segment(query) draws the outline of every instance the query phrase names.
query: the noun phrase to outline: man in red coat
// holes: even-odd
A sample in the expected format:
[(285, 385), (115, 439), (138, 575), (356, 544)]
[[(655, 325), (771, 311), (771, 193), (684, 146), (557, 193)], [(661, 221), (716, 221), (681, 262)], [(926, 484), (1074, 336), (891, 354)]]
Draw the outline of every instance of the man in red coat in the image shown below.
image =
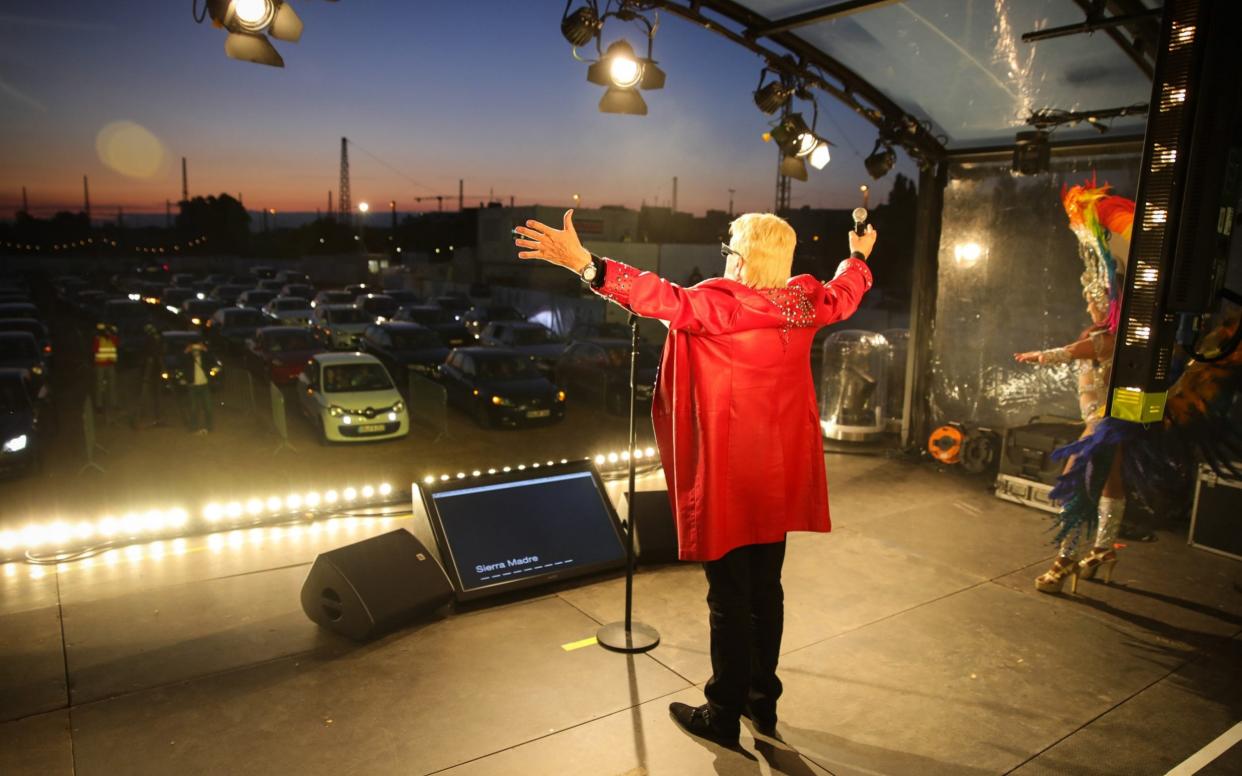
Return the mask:
[(877, 236), (871, 227), (863, 235), (849, 234), (850, 254), (827, 284), (809, 275), (790, 277), (796, 234), (786, 221), (772, 214), (747, 213), (731, 223), (725, 274), (684, 289), (653, 274), (587, 252), (576, 235), (569, 210), (559, 230), (533, 220), (516, 229), (520, 258), (545, 260), (575, 270), (596, 292), (638, 315), (663, 320), (669, 328), (653, 400), (653, 422), (676, 519), (681, 560), (703, 561), (707, 579), (713, 677), (705, 684), (706, 705), (670, 704), (672, 717), (688, 732), (727, 745), (737, 744), (740, 715), (750, 718), (759, 732), (772, 735), (776, 724), (776, 702), (783, 688), (776, 674), (783, 624), (783, 594), (780, 577), (788, 531), (829, 531), (830, 525), (820, 426), (810, 366), (810, 349), (815, 330), (850, 316), (873, 281), (866, 262)]

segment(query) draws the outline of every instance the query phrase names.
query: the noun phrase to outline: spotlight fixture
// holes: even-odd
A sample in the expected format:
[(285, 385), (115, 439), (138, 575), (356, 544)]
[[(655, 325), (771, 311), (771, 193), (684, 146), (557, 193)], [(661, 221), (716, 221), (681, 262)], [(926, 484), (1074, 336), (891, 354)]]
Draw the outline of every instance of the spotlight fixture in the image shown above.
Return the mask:
[(575, 47), (581, 47), (597, 36), (602, 29), (603, 24), (596, 9), (589, 5), (578, 8), (573, 12), (563, 16), (561, 24), (561, 31), (566, 40)]
[(225, 29), (228, 33), (225, 43), (225, 52), (230, 58), (278, 67), (284, 67), (283, 59), (268, 39), (268, 36), (282, 41), (297, 42), (302, 35), (303, 23), (291, 6), (283, 0), (207, 0), (206, 8), (215, 26)]
[(789, 84), (782, 78), (763, 83), (764, 76), (772, 71), (767, 68), (761, 71), (759, 87), (753, 92), (753, 98), (756, 105), (762, 112), (771, 115), (775, 113), (788, 103), (794, 92), (794, 87)]
[(1013, 173), (1021, 175), (1032, 175), (1048, 171), (1050, 166), (1049, 132), (1042, 130), (1018, 132), (1016, 136), (1013, 150), (1012, 165)]
[(807, 156), (814, 148), (815, 139), (810, 128), (799, 113), (790, 113), (782, 117), (780, 121), (769, 133), (771, 138), (786, 156)]
[(599, 104), (600, 112), (636, 115), (647, 115), (647, 106), (638, 89), (658, 89), (664, 87), (665, 75), (651, 58), (644, 59), (637, 57), (631, 45), (623, 39), (612, 43), (601, 57), (588, 67), (587, 81), (608, 88)]
[[(607, 89), (599, 103), (600, 112), (638, 115), (647, 115), (647, 106), (639, 91), (664, 88), (666, 75), (651, 56), (656, 26), (629, 2), (618, 3), (615, 8), (609, 2), (604, 13), (600, 13), (598, 0), (587, 0), (583, 6), (563, 16), (561, 30), (566, 40), (575, 46), (574, 57), (582, 61), (575, 48), (594, 39), (599, 58), (589, 63), (586, 80)], [(639, 57), (628, 41), (620, 38), (602, 50), (601, 35), (605, 22), (611, 18), (639, 23), (646, 28), (647, 48), (646, 57)]]
[(885, 176), (894, 166), (896, 159), (896, 155), (892, 147), (878, 138), (872, 152), (864, 161), (865, 168), (870, 175), (877, 180)]
[(822, 170), (830, 161), (831, 157), (829, 147), (829, 143), (821, 138), (809, 156), (809, 161), (812, 167), (818, 170)]
[(780, 175), (784, 177), (793, 178), (804, 182), (808, 180), (808, 173), (805, 161), (801, 157), (789, 155), (782, 156), (780, 167)]

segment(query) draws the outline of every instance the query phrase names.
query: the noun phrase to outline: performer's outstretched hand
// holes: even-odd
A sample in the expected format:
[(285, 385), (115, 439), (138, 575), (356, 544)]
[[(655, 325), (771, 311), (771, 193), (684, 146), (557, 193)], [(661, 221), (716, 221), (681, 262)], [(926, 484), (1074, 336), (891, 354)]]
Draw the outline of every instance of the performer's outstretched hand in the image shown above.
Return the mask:
[(1044, 357), (1042, 351), (1030, 351), (1028, 352), (1015, 353), (1014, 356), (1015, 360), (1021, 363), (1044, 364)]
[(558, 230), (535, 220), (528, 220), (525, 227), (520, 226), (513, 230), (524, 237), (515, 240), (515, 246), (528, 249), (517, 254), (520, 259), (539, 259), (580, 272), (591, 260), (590, 253), (582, 246), (572, 223), (573, 209), (565, 211), (563, 219), (563, 228)]
[(864, 258), (869, 258), (877, 238), (877, 233), (873, 226), (868, 223), (863, 235), (857, 235), (853, 229), (849, 230), (849, 244), (851, 252), (857, 251), (863, 254)]

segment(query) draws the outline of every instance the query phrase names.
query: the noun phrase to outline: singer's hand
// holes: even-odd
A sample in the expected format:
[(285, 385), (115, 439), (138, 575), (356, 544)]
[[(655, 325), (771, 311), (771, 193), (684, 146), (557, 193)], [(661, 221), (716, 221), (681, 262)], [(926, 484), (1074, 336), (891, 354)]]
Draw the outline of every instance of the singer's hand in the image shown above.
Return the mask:
[(558, 230), (535, 220), (528, 220), (525, 227), (520, 226), (513, 230), (524, 237), (515, 240), (516, 247), (530, 249), (517, 253), (520, 259), (539, 259), (580, 272), (591, 260), (590, 253), (582, 246), (572, 223), (573, 209), (565, 211), (563, 219), (563, 228)]
[(851, 252), (857, 251), (863, 254), (865, 258), (870, 256), (877, 238), (877, 233), (873, 226), (868, 224), (863, 235), (857, 235), (853, 229), (849, 230), (849, 244)]

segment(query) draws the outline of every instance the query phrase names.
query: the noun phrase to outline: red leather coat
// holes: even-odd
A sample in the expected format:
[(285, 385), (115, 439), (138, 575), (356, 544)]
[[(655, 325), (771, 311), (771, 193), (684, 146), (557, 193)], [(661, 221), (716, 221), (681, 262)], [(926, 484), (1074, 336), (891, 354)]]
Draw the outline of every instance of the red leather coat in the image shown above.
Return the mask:
[(711, 279), (685, 289), (654, 275), (611, 260), (605, 260), (605, 281), (598, 293), (639, 315), (668, 321), (669, 328), (653, 400), (653, 423), (677, 524), (680, 559), (696, 561), (715, 560), (738, 546), (781, 541), (789, 531), (830, 531), (830, 525), (820, 423), (810, 368), (810, 347), (816, 329), (851, 316), (873, 280), (864, 261), (849, 259), (841, 264), (833, 281), (824, 283), (807, 274), (793, 277), (784, 288), (755, 290), (733, 280)]

